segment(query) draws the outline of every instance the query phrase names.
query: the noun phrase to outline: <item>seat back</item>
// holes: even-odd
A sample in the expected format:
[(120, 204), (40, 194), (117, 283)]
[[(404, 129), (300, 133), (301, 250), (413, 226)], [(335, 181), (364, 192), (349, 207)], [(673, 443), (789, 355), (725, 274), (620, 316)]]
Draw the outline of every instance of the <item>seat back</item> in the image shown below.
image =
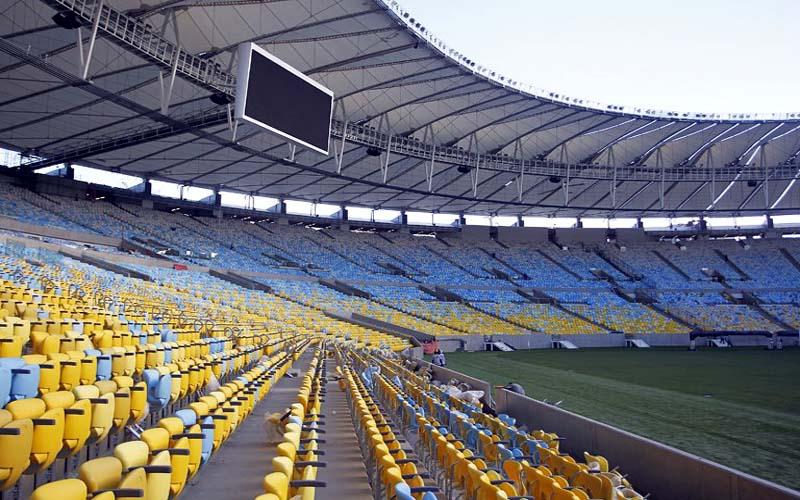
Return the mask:
[(78, 469), (78, 476), (86, 485), (89, 493), (101, 490), (112, 489), (116, 487), (120, 481), (123, 471), (123, 464), (117, 457), (103, 457), (87, 461), (80, 465)]
[(34, 425), (30, 418), (22, 418), (7, 423), (1, 428), (5, 431), (0, 434), (0, 477), (5, 478), (0, 483), (0, 491), (4, 491), (14, 485), (22, 474), (30, 466), (30, 458), (33, 442)]
[(148, 467), (147, 472), (147, 486), (145, 496), (146, 500), (168, 500), (170, 496), (171, 488), (172, 470), (170, 458), (170, 453), (167, 451), (162, 451), (154, 456), (150, 463), (152, 467)]
[(8, 394), (10, 400), (34, 398), (38, 395), (38, 391), (40, 375), (40, 368), (38, 364), (28, 364), (21, 358), (2, 358), (0, 361), (0, 366), (8, 368), (10, 372), (11, 381)]
[(78, 479), (64, 479), (44, 484), (35, 489), (30, 497), (30, 500), (85, 500), (87, 497), (87, 487), (85, 483)]

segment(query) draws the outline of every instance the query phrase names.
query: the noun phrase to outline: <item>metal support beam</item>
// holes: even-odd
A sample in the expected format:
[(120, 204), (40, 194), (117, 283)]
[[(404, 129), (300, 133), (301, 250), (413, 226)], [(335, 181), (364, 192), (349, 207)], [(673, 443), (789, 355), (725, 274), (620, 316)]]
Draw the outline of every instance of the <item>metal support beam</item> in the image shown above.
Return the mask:
[(616, 200), (617, 178), (617, 164), (615, 160), (614, 147), (612, 144), (607, 150), (607, 154), (606, 156), (608, 165), (612, 166), (613, 170), (612, 174), (612, 178), (609, 184), (609, 194), (611, 202), (611, 208), (616, 208)]
[(760, 144), (760, 167), (764, 169), (763, 189), (765, 201), (765, 208), (768, 209), (770, 208), (769, 183), (769, 170), (768, 166), (766, 162), (766, 147), (767, 143)]
[(570, 173), (571, 175), (568, 153), (567, 144), (562, 144), (560, 151), (560, 161), (562, 164), (566, 164), (566, 174), (564, 179), (562, 182), (562, 189), (564, 196), (564, 202), (565, 206), (569, 206)]
[(393, 136), (390, 134), (387, 140), (386, 150), (381, 161), (381, 165), (382, 178), (383, 184), (387, 182), (389, 166)]
[(472, 187), (473, 198), (477, 198), (477, 188), (479, 183), (480, 165), (480, 155), (477, 155), (475, 163), (475, 168), (470, 170), (470, 176)]
[(86, 56), (82, 58), (83, 62), (82, 79), (87, 80), (95, 44), (103, 7), (103, 0), (98, 0), (95, 13), (94, 13), (92, 29), (91, 35), (89, 40), (89, 44)]
[(174, 51), (174, 59), (165, 89), (165, 85), (163, 73), (159, 71), (158, 76), (161, 93), (161, 98), (160, 102), (161, 106), (161, 113), (166, 115), (169, 107), (176, 77), (179, 58), (178, 56), (180, 52), (180, 46), (176, 44)]
[(662, 149), (658, 148), (656, 152), (656, 168), (660, 170), (659, 198), (659, 203), (662, 210), (665, 208), (665, 179), (666, 169), (664, 164), (663, 157)]
[(342, 135), (340, 144), (334, 141), (334, 153), (336, 162), (337, 170), (337, 175), (341, 173), (342, 170), (343, 156), (346, 144), (346, 139), (347, 133), (346, 133), (348, 122), (349, 121), (345, 120), (343, 130), (346, 131), (342, 133)]
[(713, 208), (716, 204), (716, 170), (713, 165), (713, 157), (712, 148), (708, 148), (705, 154), (706, 158), (706, 168), (710, 168), (711, 170), (710, 193), (711, 191), (711, 207)]
[(84, 49), (83, 44), (83, 39), (82, 30), (80, 26), (76, 29), (77, 35), (77, 50), (79, 58), (78, 71), (82, 72), (85, 65)]
[(515, 142), (514, 149), (514, 158), (521, 161), (521, 168), (519, 173), (516, 178), (517, 192), (517, 197), (519, 202), (521, 202), (524, 194), (524, 186), (525, 164), (524, 155), (522, 146), (521, 139), (519, 139)]
[(425, 163), (426, 171), (426, 176), (428, 188), (428, 192), (433, 192), (432, 186), (433, 184), (433, 179), (435, 171), (435, 149), (431, 149), (431, 154), (430, 161)]
[(423, 143), (427, 145), (430, 138), (431, 148), (429, 162), (425, 162), (427, 186), (428, 186), (428, 192), (432, 192), (433, 178), (435, 174), (435, 160), (436, 152), (434, 134), (432, 126), (430, 125), (424, 128)]

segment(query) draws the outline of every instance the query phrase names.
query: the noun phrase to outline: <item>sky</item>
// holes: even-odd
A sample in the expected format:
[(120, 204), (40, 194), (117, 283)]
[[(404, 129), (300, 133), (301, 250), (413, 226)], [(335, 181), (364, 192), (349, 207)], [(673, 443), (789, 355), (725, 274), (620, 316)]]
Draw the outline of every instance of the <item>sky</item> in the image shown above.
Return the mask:
[(800, 38), (797, 34), (797, 21), (800, 17), (800, 0), (492, 0), (398, 0), (426, 29), (469, 58), (513, 79), (567, 95), (613, 104), (663, 110), (707, 112), (800, 112)]

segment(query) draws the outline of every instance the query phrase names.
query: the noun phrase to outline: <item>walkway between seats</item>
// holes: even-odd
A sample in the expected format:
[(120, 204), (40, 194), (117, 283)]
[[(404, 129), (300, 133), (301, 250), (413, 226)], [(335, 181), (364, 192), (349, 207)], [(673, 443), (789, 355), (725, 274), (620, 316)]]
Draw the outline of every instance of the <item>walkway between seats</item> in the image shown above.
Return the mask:
[(284, 410), (295, 402), (303, 377), (309, 368), (312, 353), (310, 348), (295, 363), (290, 371), (300, 374), (295, 378), (284, 377), (277, 382), (249, 416), (213, 456), (209, 462), (200, 469), (190, 485), (188, 485), (180, 497), (193, 500), (219, 500), (223, 499), (250, 500), (263, 493), (262, 479), (267, 473), (272, 472), (271, 460), (276, 454), (275, 444), (268, 444), (263, 422), (265, 414)]
[[(336, 382), (331, 381), (327, 385), (327, 393), (322, 412), (326, 415), (326, 433), (320, 436), (327, 442), (320, 447), (327, 453), (320, 459), (327, 463), (327, 467), (319, 469), (318, 479), (325, 482), (328, 487), (316, 490), (316, 497), (321, 499), (364, 500), (372, 499), (372, 491), (369, 485), (365, 467), (345, 395)], [(328, 359), (327, 366), (328, 378), (332, 380), (336, 373), (336, 359)]]

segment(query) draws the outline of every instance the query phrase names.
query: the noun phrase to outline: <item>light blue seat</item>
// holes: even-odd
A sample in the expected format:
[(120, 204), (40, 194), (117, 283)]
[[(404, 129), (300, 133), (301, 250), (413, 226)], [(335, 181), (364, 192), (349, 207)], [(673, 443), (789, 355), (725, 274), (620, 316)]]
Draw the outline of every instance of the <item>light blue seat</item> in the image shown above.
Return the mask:
[(172, 383), (170, 374), (160, 374), (158, 370), (152, 369), (146, 369), (143, 373), (143, 379), (147, 385), (147, 395), (148, 403), (152, 405), (157, 409), (164, 408), (170, 399), (171, 393), (171, 387)]
[(211, 456), (213, 449), (215, 427), (212, 416), (205, 416), (201, 423), (201, 430), (204, 436), (202, 444), (202, 449), (201, 453), (202, 459), (202, 463), (206, 463)]
[(195, 412), (189, 409), (183, 409), (175, 412), (175, 417), (180, 418), (183, 422), (185, 427), (188, 427), (192, 425), (196, 424), (197, 418)]
[(170, 363), (172, 362), (173, 354), (173, 350), (171, 346), (158, 346), (163, 348), (164, 350), (164, 360), (166, 364)]
[(0, 366), (5, 368), (9, 371), (10, 380), (8, 394), (8, 400), (11, 401), (37, 397), (40, 375), (40, 369), (39, 365), (33, 364), (26, 364), (22, 358), (0, 358)]
[(438, 490), (438, 488), (426, 486), (427, 487), (418, 487), (412, 488), (406, 483), (402, 482), (397, 484), (395, 487), (395, 495), (398, 500), (416, 500), (412, 494), (413, 493), (420, 493), (424, 492), (422, 496), (422, 500), (436, 500), (437, 498), (433, 492)]
[(92, 356), (97, 358), (97, 367), (96, 380), (111, 380), (112, 362), (110, 355), (104, 354), (100, 351), (95, 349), (85, 349), (84, 354), (88, 356)]
[(516, 419), (506, 414), (502, 413), (498, 414), (498, 419), (509, 426), (514, 426), (516, 422)]
[(0, 366), (0, 408), (3, 408), (10, 400), (10, 395), (12, 380), (12, 376), (11, 369), (7, 367)]

